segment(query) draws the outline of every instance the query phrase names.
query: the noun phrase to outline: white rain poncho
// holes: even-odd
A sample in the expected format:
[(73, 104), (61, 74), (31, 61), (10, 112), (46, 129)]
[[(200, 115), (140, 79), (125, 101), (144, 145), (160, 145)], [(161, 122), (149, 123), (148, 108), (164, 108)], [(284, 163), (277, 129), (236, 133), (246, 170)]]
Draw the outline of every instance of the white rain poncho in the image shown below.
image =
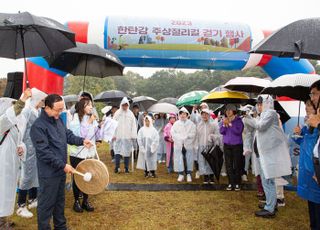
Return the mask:
[[(209, 146), (216, 145), (221, 146), (221, 136), (219, 130), (218, 124), (215, 122), (210, 122), (210, 119), (206, 122), (202, 120), (197, 126), (196, 143), (198, 147), (197, 156), (199, 158), (197, 158), (199, 166), (199, 174), (202, 175), (208, 175), (213, 174), (211, 167), (201, 153), (205, 148)], [(205, 112), (209, 114), (210, 116), (210, 111), (206, 109), (202, 111)]]
[[(259, 162), (259, 158), (257, 158), (256, 154), (254, 151), (254, 141), (256, 137), (257, 133), (256, 129), (255, 128), (257, 121), (258, 123), (259, 117), (254, 118), (250, 115), (247, 115), (247, 116), (243, 118), (243, 121), (244, 127), (253, 131), (250, 135), (250, 136), (246, 136), (248, 135), (248, 133), (244, 136), (247, 138), (251, 138), (251, 135), (252, 133), (252, 142), (248, 140), (245, 139), (244, 142), (245, 143), (246, 142), (246, 148), (244, 144), (244, 150), (246, 149), (250, 149), (252, 152), (251, 157), (252, 155), (252, 173), (256, 176), (260, 175), (260, 166), (257, 164), (261, 164)], [(251, 146), (249, 146), (250, 142), (251, 142)]]
[[(144, 119), (144, 126), (139, 130), (137, 139), (139, 147), (139, 153), (137, 163), (137, 169), (140, 169), (149, 171), (156, 170), (157, 168), (157, 151), (159, 143), (159, 135), (157, 131), (153, 126), (152, 124), (152, 120), (150, 116), (146, 116)], [(145, 124), (145, 121), (147, 118), (150, 122), (150, 126), (148, 128)]]
[[(254, 123), (257, 131), (256, 137), (257, 139), (257, 148), (258, 146), (260, 164), (266, 179), (269, 179), (283, 176), (291, 174), (291, 161), (289, 152), (288, 141), (283, 131), (279, 126), (279, 120), (277, 112), (273, 108), (273, 98), (269, 95), (259, 95), (262, 99), (262, 112), (258, 121)], [(253, 118), (251, 121), (255, 121)]]
[(127, 104), (128, 104), (128, 108), (130, 105), (128, 100), (125, 96), (121, 101), (120, 105), (120, 109), (117, 110), (114, 115), (113, 119), (117, 121), (118, 125), (115, 132), (115, 137), (116, 139), (114, 143), (114, 148), (115, 154), (119, 154), (123, 156), (124, 157), (130, 157), (131, 152), (133, 148), (133, 145), (136, 140), (137, 136), (137, 131), (136, 118), (135, 118), (133, 113), (129, 109), (125, 111), (122, 109), (122, 105)]
[(36, 152), (31, 139), (30, 135), (30, 131), (31, 127), (40, 114), (40, 111), (35, 108), (47, 95), (47, 94), (35, 88), (32, 88), (32, 97), (27, 100), (25, 108), (21, 113), (26, 116), (27, 121), (26, 130), (24, 134), (23, 141), (26, 146), (26, 152), (24, 155), (25, 159), (21, 163), (21, 172), (19, 184), (19, 189), (23, 190), (27, 190), (35, 187), (39, 187), (38, 176), (37, 161), (36, 156)]
[[(243, 151), (244, 155), (251, 155), (253, 151), (252, 146), (253, 148), (254, 135), (255, 131), (254, 127), (250, 126), (250, 124), (246, 124), (245, 122), (245, 118), (243, 118), (244, 127), (243, 134)], [(251, 116), (250, 113), (252, 111), (253, 107), (254, 106), (248, 105), (245, 106), (240, 108), (239, 110), (245, 112), (246, 114), (246, 116)]]
[(162, 154), (166, 153), (166, 145), (165, 141), (163, 137), (164, 128), (167, 123), (167, 120), (164, 118), (160, 117), (154, 121), (154, 128), (158, 131), (159, 137), (159, 143), (157, 151), (157, 153)]
[(89, 158), (93, 158), (96, 154), (96, 148), (95, 144), (96, 140), (100, 133), (99, 130), (97, 121), (95, 120), (90, 125), (88, 122), (90, 118), (90, 116), (86, 115), (84, 115), (81, 122), (80, 121), (78, 113), (75, 113), (69, 125), (69, 129), (73, 132), (74, 135), (90, 140), (93, 144), (94, 145), (90, 148), (86, 148), (82, 145), (80, 146), (76, 146), (74, 145), (70, 146), (70, 156), (71, 156), (83, 159)]
[(103, 124), (101, 128), (101, 134), (102, 140), (103, 140), (108, 143), (111, 144), (112, 140), (113, 136), (114, 138), (115, 131), (117, 127), (118, 123), (117, 121), (111, 118), (111, 116), (107, 116), (109, 117), (106, 117)]
[[(182, 147), (184, 146), (186, 150), (186, 157), (187, 165), (186, 167), (188, 171), (192, 171), (193, 169), (193, 160), (194, 142), (196, 134), (196, 128), (195, 124), (191, 121), (187, 119), (186, 121), (179, 120), (175, 122), (171, 129), (171, 133), (174, 143), (174, 171), (179, 172), (183, 172), (185, 169), (183, 160)], [(179, 114), (182, 112), (187, 113), (189, 116), (189, 113), (184, 107), (180, 109)]]
[(25, 147), (22, 141), (22, 135), (21, 135), (24, 131), (26, 123), (26, 119), (22, 114), (16, 115), (13, 106), (11, 105), (12, 99), (10, 98), (0, 98), (0, 102), (1, 106), (0, 111), (0, 139), (2, 141), (3, 135), (6, 131), (10, 130), (3, 142), (0, 146), (0, 209), (0, 217), (4, 217), (12, 215), (14, 211), (16, 194), (16, 190), (18, 181), (19, 173), (19, 157), (17, 154), (17, 147), (22, 146), (25, 154)]

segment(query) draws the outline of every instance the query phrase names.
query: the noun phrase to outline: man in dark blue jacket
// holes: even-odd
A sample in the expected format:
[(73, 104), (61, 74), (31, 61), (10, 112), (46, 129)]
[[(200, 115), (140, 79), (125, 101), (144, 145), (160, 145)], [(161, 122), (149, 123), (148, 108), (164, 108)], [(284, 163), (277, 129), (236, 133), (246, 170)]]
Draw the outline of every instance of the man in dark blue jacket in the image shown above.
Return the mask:
[(69, 130), (65, 126), (60, 118), (60, 115), (64, 108), (63, 98), (55, 94), (51, 94), (45, 98), (45, 107), (40, 116), (34, 123), (31, 129), (30, 133), (33, 144), (36, 150), (38, 171), (39, 178), (38, 203), (37, 213), (38, 217), (38, 230), (44, 230), (51, 229), (50, 222), (52, 215), (53, 219), (54, 229), (67, 229), (66, 220), (64, 215), (65, 199), (65, 189), (66, 173), (72, 173), (74, 170), (71, 165), (67, 164), (67, 144), (75, 145), (79, 146), (83, 145), (89, 148), (92, 145), (90, 141), (76, 136)]

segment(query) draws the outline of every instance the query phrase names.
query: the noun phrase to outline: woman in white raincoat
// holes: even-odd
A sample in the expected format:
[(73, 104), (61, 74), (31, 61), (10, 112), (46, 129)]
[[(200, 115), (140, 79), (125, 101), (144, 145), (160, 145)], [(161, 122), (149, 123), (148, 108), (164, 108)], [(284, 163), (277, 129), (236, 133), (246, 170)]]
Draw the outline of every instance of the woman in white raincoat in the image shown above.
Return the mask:
[(209, 146), (215, 145), (222, 146), (221, 143), (221, 138), (220, 136), (218, 124), (214, 122), (210, 122), (210, 113), (211, 113), (209, 109), (203, 109), (201, 112), (201, 119), (202, 119), (199, 124), (198, 122), (197, 129), (196, 141), (198, 148), (197, 155), (197, 159), (199, 166), (199, 173), (200, 175), (204, 175), (204, 184), (212, 183), (213, 185), (214, 181), (213, 172), (210, 166), (206, 160), (201, 153), (203, 150)]
[[(16, 212), (18, 216), (26, 218), (30, 218), (34, 215), (27, 209), (36, 208), (37, 206), (37, 187), (39, 187), (36, 154), (35, 148), (33, 146), (30, 135), (30, 129), (34, 122), (38, 117), (40, 113), (39, 109), (44, 105), (43, 101), (47, 95), (47, 94), (35, 88), (31, 88), (32, 96), (26, 103), (26, 105), (22, 113), (26, 118), (27, 122), (26, 129), (23, 137), (23, 141), (26, 146), (25, 160), (21, 161), (21, 172), (19, 184), (18, 207), (19, 207)], [(27, 206), (27, 194), (29, 197), (28, 208)]]
[(149, 115), (144, 118), (144, 126), (139, 130), (138, 135), (138, 139), (137, 139), (139, 147), (139, 153), (137, 163), (137, 169), (140, 169), (145, 170), (145, 177), (151, 176), (152, 178), (156, 177), (155, 171), (157, 170), (157, 151), (159, 143), (159, 136), (158, 131), (154, 128), (152, 123), (152, 119)]
[(13, 225), (13, 223), (7, 222), (6, 217), (12, 215), (14, 211), (15, 202), (19, 168), (19, 159), (26, 150), (22, 142), (22, 134), (24, 131), (26, 123), (26, 118), (20, 113), (25, 105), (25, 101), (31, 96), (31, 90), (27, 89), (24, 93), (20, 100), (19, 100), (12, 106), (12, 98), (0, 98), (0, 144), (0, 194), (0, 229), (10, 229)]
[[(189, 115), (190, 115), (187, 109), (183, 107), (179, 111), (179, 119), (172, 127), (171, 132), (172, 138), (174, 142), (174, 171), (179, 173), (178, 182), (182, 182), (184, 179), (184, 172), (186, 169), (187, 178), (187, 182), (192, 182), (191, 174), (193, 169), (193, 155), (194, 143), (196, 132), (196, 127), (194, 123), (188, 119)], [(184, 163), (184, 154), (186, 161), (186, 166)]]
[(115, 112), (113, 119), (117, 121), (118, 123), (113, 139), (114, 143), (115, 159), (115, 173), (120, 173), (120, 159), (122, 155), (124, 158), (125, 169), (125, 173), (129, 173), (129, 161), (131, 153), (133, 149), (133, 145), (136, 140), (137, 136), (137, 128), (136, 119), (133, 113), (129, 109), (130, 104), (128, 100), (125, 96), (120, 103), (120, 109)]
[(254, 124), (257, 131), (256, 137), (257, 141), (257, 148), (259, 155), (261, 169), (260, 173), (264, 190), (266, 197), (266, 203), (262, 210), (255, 212), (255, 215), (259, 217), (272, 217), (275, 215), (275, 211), (277, 200), (275, 178), (291, 174), (291, 163), (288, 144), (288, 141), (282, 129), (280, 128), (278, 114), (273, 108), (274, 101), (270, 95), (260, 95), (258, 98), (258, 106), (262, 106), (262, 112), (259, 120)]

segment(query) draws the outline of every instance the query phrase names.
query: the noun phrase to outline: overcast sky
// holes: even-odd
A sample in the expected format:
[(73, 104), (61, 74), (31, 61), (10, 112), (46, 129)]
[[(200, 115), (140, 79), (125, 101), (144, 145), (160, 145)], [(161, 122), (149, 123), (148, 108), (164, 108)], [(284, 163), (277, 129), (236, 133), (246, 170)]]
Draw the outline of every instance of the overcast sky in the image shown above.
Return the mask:
[[(90, 21), (99, 19), (104, 20), (107, 15), (127, 15), (147, 17), (162, 17), (180, 19), (201, 19), (209, 21), (214, 21), (237, 22), (246, 23), (254, 28), (275, 30), (293, 21), (304, 18), (320, 16), (320, 0), (270, 0), (266, 1), (252, 0), (200, 0), (196, 1), (174, 0), (122, 0), (118, 1), (104, 0), (92, 0), (88, 1), (78, 0), (54, 0), (50, 1), (46, 0), (11, 0), (7, 1), (1, 1), (0, 13), (15, 13), (19, 11), (28, 11), (33, 14), (52, 18), (62, 23), (72, 20)], [(18, 71), (23, 71), (23, 64), (22, 60), (12, 60), (0, 58), (0, 76), (6, 76), (7, 72)], [(124, 70), (132, 70), (145, 76), (149, 76), (157, 69), (147, 68), (127, 68)]]

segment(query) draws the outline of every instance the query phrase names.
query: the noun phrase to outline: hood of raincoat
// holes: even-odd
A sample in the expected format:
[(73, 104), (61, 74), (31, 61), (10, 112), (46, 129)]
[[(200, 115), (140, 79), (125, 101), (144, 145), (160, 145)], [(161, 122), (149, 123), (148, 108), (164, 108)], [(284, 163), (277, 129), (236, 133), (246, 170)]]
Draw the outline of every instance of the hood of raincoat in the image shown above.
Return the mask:
[(207, 113), (209, 116), (211, 113), (212, 112), (208, 109), (204, 109), (202, 110), (201, 111), (201, 115), (203, 113)]
[(121, 107), (123, 106), (121, 105), (128, 104), (129, 107), (130, 105), (129, 101), (127, 97), (124, 97), (121, 102), (120, 105), (120, 109), (123, 109)]
[(13, 102), (17, 100), (10, 98), (6, 97), (2, 97), (1, 99), (0, 97), (0, 116), (4, 114), (7, 109), (11, 107)]
[(171, 119), (169, 118), (173, 118), (177, 119), (177, 115), (175, 113), (171, 112), (171, 114), (170, 112), (168, 118)]
[(33, 88), (31, 89), (32, 95), (31, 99), (30, 97), (29, 105), (34, 108), (36, 107), (38, 103), (46, 97), (47, 97), (47, 94), (42, 91), (37, 89), (38, 88)]
[(209, 108), (208, 104), (204, 102), (203, 101), (200, 105), (200, 107), (205, 106), (207, 108)]
[(274, 101), (271, 95), (266, 94), (262, 94), (258, 96), (257, 101), (258, 103), (262, 103), (262, 112), (266, 112), (265, 111), (274, 109)]
[(81, 91), (78, 95), (80, 97), (88, 97), (93, 103), (93, 95), (90, 93), (85, 91)]
[(188, 110), (184, 107), (183, 107), (179, 110), (179, 114), (184, 113), (182, 112), (187, 113), (188, 116), (190, 116), (190, 114)]
[[(153, 121), (151, 117), (147, 115), (148, 116), (144, 117), (143, 121), (144, 125), (143, 128), (144, 126), (144, 135), (147, 137), (151, 137), (153, 133), (154, 130), (152, 129), (154, 128), (153, 125)], [(146, 125), (146, 120), (147, 118), (150, 122), (150, 124), (148, 128)]]

